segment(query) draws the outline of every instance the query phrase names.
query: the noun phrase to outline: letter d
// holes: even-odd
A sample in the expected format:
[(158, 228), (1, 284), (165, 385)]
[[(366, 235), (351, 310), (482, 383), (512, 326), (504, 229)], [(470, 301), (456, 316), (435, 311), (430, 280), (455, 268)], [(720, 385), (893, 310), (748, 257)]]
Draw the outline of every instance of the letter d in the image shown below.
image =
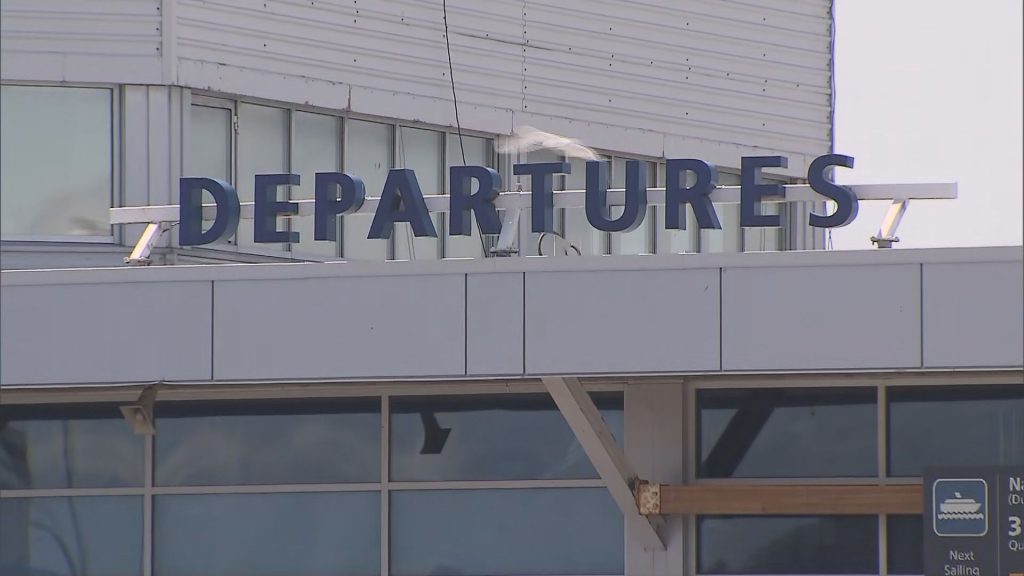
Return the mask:
[[(240, 214), (240, 206), (237, 194), (232, 185), (224, 181), (215, 179), (198, 177), (194, 178), (181, 178), (179, 182), (179, 245), (184, 246), (202, 245), (226, 239), (236, 232)], [(207, 231), (202, 231), (202, 190), (208, 191), (213, 197), (216, 208), (216, 215), (213, 223)]]

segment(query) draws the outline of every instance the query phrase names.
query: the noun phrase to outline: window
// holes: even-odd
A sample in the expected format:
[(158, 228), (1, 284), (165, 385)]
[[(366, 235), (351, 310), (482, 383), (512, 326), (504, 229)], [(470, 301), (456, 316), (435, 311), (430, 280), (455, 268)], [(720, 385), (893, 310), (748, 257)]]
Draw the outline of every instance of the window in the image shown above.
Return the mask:
[[(346, 123), (346, 140), (344, 166), (345, 172), (358, 176), (364, 181), (367, 197), (379, 197), (391, 167), (392, 149), (392, 126), (384, 124), (349, 119)], [(348, 260), (372, 260), (385, 261), (388, 256), (388, 243), (383, 240), (373, 240), (366, 238), (373, 218), (372, 214), (347, 215), (341, 218), (343, 233), (342, 257)]]
[[(519, 395), (514, 397), (447, 396), (412, 397), (392, 400), (391, 433), (391, 479), (397, 481), (479, 480), (596, 478), (596, 474), (574, 435), (552, 400), (547, 395)], [(621, 397), (598, 396), (596, 401), (607, 424), (617, 438), (622, 438), (623, 422)]]
[[(464, 165), (494, 167), (491, 141), (484, 138), (472, 137), (463, 135), (460, 142), (459, 134), (449, 133), (446, 140), (446, 167)], [(446, 236), (445, 257), (483, 257), (483, 250), (475, 215), (471, 220), (472, 236)], [(445, 193), (450, 193), (447, 171), (445, 175), (446, 188)], [(470, 192), (474, 194), (480, 189), (475, 181)], [(465, 150), (465, 163), (462, 155)]]
[[(414, 170), (422, 195), (435, 195), (443, 192), (442, 159), (443, 134), (439, 132), (403, 126), (397, 128), (397, 155), (396, 168), (406, 168)], [(426, 237), (414, 237), (409, 223), (397, 223), (394, 228), (395, 258), (399, 260), (428, 260), (440, 258), (440, 236), (443, 231), (440, 225), (440, 214), (431, 214), (431, 219), (439, 238)]]
[(1024, 464), (1024, 386), (1008, 386), (891, 387), (888, 391), (888, 467), (890, 476), (922, 476), (924, 468), (943, 466), (1003, 466)]
[[(592, 227), (587, 218), (584, 207), (578, 208), (568, 208), (563, 210), (564, 227), (565, 237), (569, 243), (577, 247), (583, 256), (605, 254), (606, 234)], [(564, 184), (558, 189), (571, 190), (586, 190), (586, 161), (579, 158), (570, 158), (571, 174), (564, 176)]]
[[(633, 231), (614, 233), (610, 233), (610, 254), (646, 254), (653, 253), (652, 223), (655, 218), (653, 208), (649, 206), (643, 217), (643, 223)], [(620, 157), (614, 157), (612, 164), (609, 185), (610, 189), (624, 189), (626, 185), (626, 163), (628, 159)], [(648, 188), (655, 187), (656, 179), (656, 168), (652, 162), (640, 161), (641, 170), (646, 172), (647, 184)], [(623, 207), (612, 207), (609, 211), (611, 218), (619, 217), (623, 211)]]
[(698, 573), (705, 575), (754, 574), (775, 575), (877, 574), (879, 562), (878, 545), (878, 519), (873, 516), (725, 517), (706, 516), (698, 518)]
[[(292, 200), (313, 199), (315, 194), (315, 173), (320, 172), (334, 172), (341, 169), (342, 120), (338, 117), (299, 111), (294, 111), (293, 116), (292, 172), (300, 176), (300, 186), (292, 188)], [(292, 252), (299, 256), (306, 255), (316, 255), (330, 259), (337, 256), (337, 242), (320, 241), (314, 240), (314, 218), (311, 216), (291, 217), (291, 229), (300, 233), (299, 242), (291, 247)]]
[(37, 406), (0, 406), (0, 488), (5, 490), (26, 489), (91, 488), (142, 486), (144, 473), (143, 459), (144, 445), (141, 437), (134, 435), (126, 425), (118, 409), (113, 406), (88, 406), (41, 405)]
[[(1, 405), (0, 418), (0, 573), (23, 573), (181, 576), (250, 574), (256, 576), (343, 574), (380, 576), (384, 559), (390, 574), (525, 574), (612, 575), (624, 572), (624, 519), (550, 398), (542, 394), (440, 395), (202, 401), (158, 399), (154, 410), (156, 435), (135, 435), (114, 405)], [(593, 396), (614, 434), (622, 440), (623, 394), (602, 391)]]
[[(240, 202), (253, 202), (255, 175), (273, 173), (289, 173), (289, 125), (288, 110), (279, 108), (240, 103), (238, 107), (239, 124), (238, 133), (238, 182), (236, 186)], [(271, 244), (255, 244), (253, 236), (254, 221), (250, 219), (239, 220), (236, 238), (238, 245), (247, 247), (260, 246), (265, 249), (287, 250), (287, 245)], [(277, 192), (279, 200), (288, 199), (288, 187), (281, 187)], [(278, 218), (280, 229), (286, 229), (287, 223), (282, 227)]]
[(3, 85), (0, 89), (0, 139), (3, 143), (0, 152), (0, 228), (5, 238), (38, 238), (66, 236), (82, 239), (109, 239), (112, 235), (109, 219), (109, 210), (116, 195), (114, 153), (116, 147), (115, 100), (114, 91), (107, 88)]
[(379, 575), (380, 557), (380, 523), (379, 492), (311, 492), (305, 493), (170, 495), (156, 496), (154, 506), (154, 575), (159, 576), (178, 576), (224, 574), (243, 574), (255, 576), (343, 574), (355, 576)]
[(877, 475), (877, 444), (876, 389), (872, 387), (857, 388), (787, 388), (707, 389), (698, 391), (698, 443), (700, 459), (699, 475), (704, 478), (753, 477), (861, 477)]
[(128, 576), (142, 573), (143, 506), (141, 496), (77, 496), (67, 497), (0, 498), (0, 572), (7, 574), (49, 574), (67, 576), (93, 574)]
[(922, 516), (916, 515), (893, 515), (887, 517), (887, 552), (888, 574), (893, 576), (908, 575), (919, 575), (924, 573), (923, 560), (923, 535)]
[[(739, 252), (741, 235), (740, 220), (740, 205), (736, 203), (725, 204), (719, 203), (714, 205), (722, 229), (704, 229), (700, 231), (700, 251), (712, 253), (731, 252)], [(719, 171), (719, 186), (738, 186), (742, 183), (739, 175)]]
[(478, 576), (531, 575), (602, 575), (622, 573), (624, 569), (624, 531), (622, 515), (604, 487), (584, 489), (440, 490), (401, 491), (392, 493), (391, 510), (392, 533), (391, 548), (391, 571), (394, 576), (428, 576), (436, 574), (473, 574)]
[(229, 403), (177, 404), (158, 404), (159, 431), (155, 436), (155, 480), (157, 485), (182, 486), (351, 483), (356, 482), (378, 482), (380, 475), (380, 402), (367, 400), (303, 402), (272, 401), (247, 403), (241, 406)]

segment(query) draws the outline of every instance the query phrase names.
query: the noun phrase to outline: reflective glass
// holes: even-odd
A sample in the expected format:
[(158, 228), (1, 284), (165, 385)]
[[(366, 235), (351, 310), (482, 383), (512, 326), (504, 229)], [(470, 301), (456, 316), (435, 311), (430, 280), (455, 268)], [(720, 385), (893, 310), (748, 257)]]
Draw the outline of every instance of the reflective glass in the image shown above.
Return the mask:
[(439, 490), (391, 492), (391, 572), (393, 576), (466, 575), (482, 576), (517, 575), (594, 575), (622, 574), (624, 569), (624, 533), (622, 516), (605, 488), (588, 489)]
[[(698, 231), (697, 222), (692, 207), (687, 205), (684, 211), (686, 218), (686, 230), (670, 230), (665, 227), (665, 210), (663, 206), (656, 207), (656, 217), (653, 221), (657, 227), (657, 253), (671, 254), (690, 253), (697, 253), (697, 235)], [(658, 187), (666, 187), (666, 166), (663, 162), (658, 167)], [(693, 185), (695, 178), (693, 172), (688, 172), (685, 185)]]
[[(447, 138), (446, 160), (448, 166), (454, 166), (463, 165), (462, 149), (465, 149), (465, 165), (493, 167), (491, 152), (491, 140), (482, 138), (463, 136), (461, 148), (458, 134), (448, 133)], [(482, 248), (475, 216), (471, 220), (472, 236), (447, 236), (445, 257), (482, 257)], [(480, 188), (474, 181), (471, 193), (475, 194)], [(447, 188), (444, 193), (450, 193)]]
[(158, 404), (156, 414), (155, 456), (156, 484), (166, 486), (195, 485), (230, 485), (374, 482), (379, 479), (380, 461), (380, 427), (379, 400), (346, 400), (308, 402), (266, 401), (246, 403)]
[(924, 573), (923, 562), (923, 535), (922, 516), (916, 515), (896, 515), (887, 517), (887, 552), (888, 574), (893, 575), (920, 575)]
[[(485, 395), (481, 396), (442, 396), (395, 398), (391, 400), (391, 479), (397, 481), (476, 480), (574, 478), (594, 478), (596, 474), (570, 428), (550, 397), (541, 395)], [(622, 395), (609, 396), (601, 395), (594, 398), (613, 435), (621, 441), (623, 428)]]
[(12, 406), (0, 406), (0, 489), (85, 488), (142, 486), (144, 479), (144, 437), (134, 434), (116, 406)]
[[(186, 176), (216, 178), (232, 183), (231, 166), (231, 110), (226, 108), (193, 105), (190, 112), (189, 141), (187, 145), (184, 170)], [(212, 202), (211, 198), (205, 202)]]
[(134, 576), (142, 574), (143, 531), (143, 506), (141, 496), (85, 496), (79, 497), (0, 498), (0, 574), (20, 575), (75, 576), (91, 575), (114, 576)]
[[(238, 106), (239, 125), (238, 132), (238, 180), (236, 186), (240, 202), (252, 202), (254, 198), (254, 179), (256, 174), (283, 173), (289, 172), (289, 110), (278, 108), (241, 103)], [(254, 243), (253, 232), (253, 219), (240, 219), (236, 239), (239, 246), (258, 246), (264, 249), (275, 249), (282, 250), (286, 247), (281, 244)], [(280, 187), (277, 192), (278, 199), (285, 200), (290, 198), (289, 187)], [(289, 223), (285, 218), (277, 217), (277, 230), (288, 230)]]
[(4, 235), (79, 235), (110, 236), (109, 212), (113, 198), (113, 95), (110, 89), (5, 85), (0, 88), (0, 166), (0, 229)]
[[(644, 215), (643, 223), (637, 228), (630, 232), (610, 233), (611, 254), (647, 254), (652, 252), (651, 239), (651, 223), (654, 217), (650, 206)], [(626, 178), (626, 158), (614, 158), (612, 166), (611, 179), (609, 187), (613, 189), (625, 188)], [(641, 162), (641, 169), (646, 171), (648, 189), (654, 187), (656, 175), (654, 169), (654, 164), (647, 162)], [(623, 207), (614, 207), (609, 211), (612, 218), (620, 217)]]
[(232, 494), (155, 496), (154, 501), (154, 575), (159, 576), (183, 576), (217, 574), (243, 574), (247, 576), (291, 576), (341, 574), (348, 576), (377, 575), (380, 569), (380, 497), (378, 492)]
[[(718, 230), (710, 229), (704, 229), (700, 231), (700, 250), (705, 253), (740, 252), (741, 229), (739, 225), (740, 207), (739, 203), (731, 203), (727, 204), (717, 203), (713, 205), (722, 228)], [(719, 186), (739, 186), (741, 182), (739, 175), (719, 171)]]
[[(599, 231), (591, 226), (586, 216), (585, 207), (564, 209), (565, 231), (565, 236), (568, 241), (579, 249), (582, 255), (599, 255), (605, 253), (605, 241), (608, 235)], [(571, 173), (565, 176), (565, 184), (560, 188), (567, 190), (585, 190), (586, 184), (586, 161), (578, 158), (572, 158), (568, 160), (571, 166)]]
[(698, 517), (698, 573), (706, 575), (750, 574), (792, 575), (801, 574), (855, 574), (862, 575), (879, 574), (878, 534), (878, 520), (876, 516), (790, 517), (709, 517)]
[[(397, 137), (397, 154), (396, 167), (413, 169), (423, 195), (435, 195), (443, 192), (442, 167), (442, 156), (443, 134), (439, 132), (403, 126), (398, 128)], [(397, 223), (394, 228), (395, 248), (395, 258), (399, 260), (427, 260), (439, 258), (440, 242), (439, 238), (413, 236), (409, 223)], [(439, 237), (441, 233), (439, 213), (430, 215)]]
[(872, 387), (856, 388), (803, 388), (707, 389), (698, 391), (698, 421), (700, 460), (699, 476), (709, 478), (742, 477), (847, 477), (873, 476), (877, 474), (877, 440), (876, 389)]
[[(345, 127), (344, 170), (348, 173), (360, 177), (364, 183), (367, 197), (380, 197), (391, 165), (392, 151), (392, 125), (356, 120), (346, 120)], [(374, 215), (369, 213), (342, 217), (343, 240), (342, 255), (347, 260), (364, 260), (385, 261), (388, 255), (388, 241), (380, 239), (373, 240), (366, 238)]]
[[(315, 173), (320, 172), (332, 172), (340, 170), (341, 154), (341, 119), (333, 116), (297, 111), (293, 113), (293, 173), (300, 175), (301, 185), (293, 189), (292, 199), (313, 199), (315, 191)], [(298, 257), (305, 255), (313, 255), (331, 258), (337, 255), (337, 242), (318, 241), (314, 239), (314, 219), (311, 215), (291, 218), (292, 229), (300, 233), (300, 242), (292, 245), (291, 250)]]
[(890, 476), (921, 476), (926, 467), (1024, 465), (1024, 385), (1001, 386), (899, 387), (888, 388), (889, 472)]
[[(745, 252), (772, 251), (782, 250), (782, 243), (784, 227), (756, 227), (743, 229), (743, 248)], [(781, 215), (781, 223), (785, 224), (783, 204), (779, 203), (761, 203), (761, 213), (765, 215)]]

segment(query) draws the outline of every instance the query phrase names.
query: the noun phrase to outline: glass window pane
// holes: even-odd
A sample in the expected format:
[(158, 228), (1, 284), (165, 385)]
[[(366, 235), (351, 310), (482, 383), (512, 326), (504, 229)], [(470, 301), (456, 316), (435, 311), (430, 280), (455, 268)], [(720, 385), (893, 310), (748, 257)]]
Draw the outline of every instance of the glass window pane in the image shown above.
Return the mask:
[(113, 196), (113, 95), (110, 89), (30, 86), (1, 86), (0, 92), (0, 155), (0, 227), (4, 235), (111, 235), (109, 212)]
[(472, 574), (476, 576), (505, 575), (560, 575), (622, 574), (624, 569), (624, 533), (622, 516), (605, 488), (589, 489), (443, 490), (391, 492), (391, 573), (395, 576), (414, 576)]
[(116, 406), (0, 406), (0, 489), (15, 489), (127, 487), (142, 485), (144, 476), (144, 437), (134, 434)]
[[(672, 254), (689, 253), (697, 253), (697, 235), (698, 229), (695, 215), (691, 206), (685, 206), (686, 230), (669, 230), (665, 228), (665, 210), (663, 206), (656, 207), (657, 218), (653, 220), (658, 228), (657, 233), (658, 237), (657, 248), (658, 253)], [(666, 187), (666, 164), (658, 163), (658, 187)], [(693, 185), (696, 178), (692, 172), (688, 172), (685, 185)]]
[(699, 476), (709, 478), (742, 477), (847, 477), (873, 476), (877, 474), (877, 447), (876, 388), (859, 388), (725, 389), (698, 390), (698, 440), (701, 462)]
[[(646, 254), (651, 253), (651, 223), (654, 218), (649, 208), (642, 223), (637, 229), (630, 232), (610, 233), (611, 254)], [(614, 189), (625, 188), (626, 176), (626, 158), (615, 158), (613, 161), (610, 188)], [(646, 170), (647, 182), (648, 187), (654, 187), (655, 178), (654, 165), (648, 162), (641, 162), (641, 169)], [(623, 207), (612, 207), (609, 214), (614, 218), (620, 216), (623, 211)]]
[(698, 517), (698, 573), (711, 575), (744, 574), (794, 575), (799, 574), (879, 574), (878, 537), (878, 521), (876, 516), (863, 516), (805, 517)]
[(192, 404), (158, 403), (155, 441), (156, 481), (157, 485), (227, 485), (372, 482), (379, 480), (380, 458), (380, 427), (379, 400), (346, 400), (306, 402), (269, 401), (240, 404), (214, 403)]
[[(570, 208), (564, 210), (565, 228), (565, 235), (568, 241), (579, 249), (583, 256), (605, 254), (604, 242), (608, 235), (599, 231), (591, 226), (586, 216), (585, 208)], [(586, 161), (578, 158), (570, 158), (571, 173), (565, 176), (565, 183), (562, 189), (571, 190), (585, 190), (586, 184)]]
[(351, 576), (380, 574), (380, 497), (378, 492), (331, 492), (325, 493), (222, 494), (213, 495), (159, 496), (154, 497), (154, 573), (158, 576), (181, 576), (217, 574), (244, 574), (248, 576), (290, 576), (340, 574)]
[[(783, 227), (756, 227), (743, 229), (743, 249), (747, 252), (770, 251), (777, 251), (782, 249)], [(761, 213), (765, 215), (783, 215), (782, 203), (761, 203)], [(785, 223), (784, 216), (780, 222)]]
[[(384, 124), (355, 120), (346, 120), (345, 128), (346, 138), (344, 169), (347, 173), (360, 177), (364, 183), (367, 197), (380, 197), (391, 165), (392, 151), (392, 126)], [(347, 260), (366, 260), (385, 261), (388, 255), (388, 241), (379, 239), (372, 240), (367, 238), (373, 215), (369, 213), (342, 217), (343, 238), (342, 255)]]
[(887, 552), (888, 574), (893, 575), (920, 575), (924, 573), (923, 560), (923, 536), (922, 515), (895, 515), (887, 517)]
[(926, 467), (969, 466), (1004, 466), (1024, 464), (1024, 385), (1004, 386), (894, 387), (888, 389), (889, 428), (889, 474), (893, 476), (922, 476)]
[[(461, 148), (458, 134), (448, 133), (447, 138), (446, 160), (448, 166), (463, 165), (462, 151), (464, 147), (466, 158), (465, 165), (493, 167), (491, 151), (491, 143), (490, 139), (463, 136)], [(446, 258), (471, 257), (478, 258), (483, 256), (476, 218), (472, 217), (471, 222), (472, 236), (447, 236), (446, 241)], [(475, 181), (471, 193), (475, 194), (479, 188)], [(451, 192), (446, 189), (445, 193)]]
[(3, 498), (0, 504), (0, 574), (34, 574), (60, 576), (100, 575), (107, 576), (133, 576), (142, 574), (143, 524), (142, 496), (87, 496), (79, 497)]
[[(254, 179), (256, 174), (281, 173), (289, 173), (289, 156), (288, 152), (289, 128), (288, 110), (271, 107), (240, 103), (238, 107), (239, 124), (238, 133), (238, 181), (236, 186), (240, 202), (252, 202), (254, 198)], [(238, 225), (237, 242), (239, 246), (258, 246), (264, 249), (276, 249), (283, 250), (286, 246), (279, 244), (256, 244), (253, 240), (253, 219), (241, 219)], [(280, 187), (278, 191), (278, 198), (284, 200), (289, 198), (288, 187)], [(288, 230), (288, 225), (286, 219), (278, 218), (277, 230)]]
[(184, 171), (186, 176), (216, 178), (232, 183), (231, 166), (231, 131), (232, 111), (226, 108), (192, 105), (190, 113), (190, 127), (189, 141), (186, 151)]
[[(717, 203), (713, 205), (722, 228), (718, 230), (706, 229), (700, 231), (700, 251), (706, 253), (739, 252), (740, 248), (741, 229), (739, 225), (740, 205), (736, 203), (725, 204)], [(739, 175), (719, 171), (719, 186), (739, 186), (741, 182)]]
[[(443, 134), (439, 132), (402, 126), (398, 128), (398, 156), (395, 167), (413, 169), (423, 195), (435, 195), (443, 192), (442, 167), (442, 154)], [(395, 258), (399, 260), (430, 260), (439, 258), (439, 238), (413, 236), (409, 223), (397, 223), (394, 228), (395, 248)], [(435, 213), (431, 218), (440, 237), (440, 215)]]
[[(341, 154), (341, 119), (333, 116), (297, 111), (293, 113), (294, 130), (293, 173), (300, 175), (302, 185), (292, 189), (292, 199), (313, 199), (315, 190), (315, 173), (320, 172), (332, 172), (340, 170)], [(299, 243), (292, 245), (291, 250), (296, 256), (311, 255), (332, 258), (337, 255), (337, 242), (318, 241), (314, 240), (314, 219), (311, 215), (291, 218), (292, 230), (298, 231), (300, 235)]]
[[(395, 398), (391, 400), (391, 479), (398, 481), (473, 480), (575, 478), (594, 478), (596, 473), (552, 399), (542, 395), (489, 396), (442, 396)], [(615, 436), (622, 440), (623, 423), (621, 395), (594, 397), (604, 419)]]

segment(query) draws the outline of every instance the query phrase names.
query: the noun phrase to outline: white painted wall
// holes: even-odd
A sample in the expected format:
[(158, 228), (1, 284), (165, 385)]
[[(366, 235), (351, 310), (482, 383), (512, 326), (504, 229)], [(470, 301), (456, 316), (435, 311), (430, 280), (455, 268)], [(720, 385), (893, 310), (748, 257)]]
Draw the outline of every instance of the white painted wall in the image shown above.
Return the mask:
[[(452, 57), (464, 128), (507, 134), (514, 125), (527, 124), (575, 136), (600, 149), (660, 157), (696, 155), (725, 166), (736, 166), (740, 155), (762, 153), (790, 155), (790, 174), (801, 175), (809, 159), (828, 150), (831, 142), (830, 17), (828, 0), (728, 3), (715, 0), (644, 2), (581, 0), (450, 0), (448, 8)], [(455, 125), (440, 1), (234, 0), (5, 0), (0, 8), (3, 41), (2, 72), (3, 80), (176, 85), (444, 125)]]

